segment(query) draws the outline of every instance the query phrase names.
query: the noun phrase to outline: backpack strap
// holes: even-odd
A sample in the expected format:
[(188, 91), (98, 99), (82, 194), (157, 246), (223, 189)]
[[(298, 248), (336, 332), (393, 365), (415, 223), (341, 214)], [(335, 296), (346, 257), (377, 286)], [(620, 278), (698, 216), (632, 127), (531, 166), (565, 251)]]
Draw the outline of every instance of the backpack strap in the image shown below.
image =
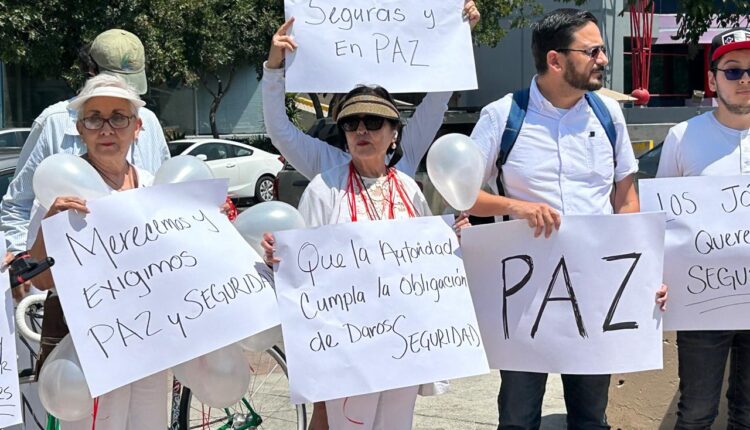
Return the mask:
[(504, 189), (501, 181), (502, 167), (505, 163), (518, 137), (525, 118), (529, 102), (530, 92), (530, 88), (525, 88), (514, 92), (512, 98), (511, 106), (504, 131), (501, 138), (500, 149), (496, 162), (498, 172), (496, 181), (498, 189), (498, 195), (504, 196)]
[[(525, 118), (528, 107), (530, 95), (530, 88), (524, 88), (513, 93), (510, 111), (506, 123), (505, 129), (501, 137), (500, 150), (497, 159), (496, 164), (498, 172), (496, 180), (498, 191), (498, 195), (505, 196), (504, 189), (501, 179), (502, 173), (502, 167), (505, 163), (518, 137)], [(616, 148), (617, 134), (614, 122), (609, 111), (601, 98), (593, 92), (588, 92), (584, 95), (586, 100), (604, 129), (612, 148), (613, 154), (613, 161), (615, 168), (617, 165)], [(510, 219), (506, 216), (504, 220)]]
[(611, 145), (613, 153), (613, 161), (615, 168), (617, 164), (616, 150), (617, 132), (613, 120), (609, 111), (601, 98), (595, 93), (590, 91), (585, 94), (586, 100), (597, 118), (603, 127)]

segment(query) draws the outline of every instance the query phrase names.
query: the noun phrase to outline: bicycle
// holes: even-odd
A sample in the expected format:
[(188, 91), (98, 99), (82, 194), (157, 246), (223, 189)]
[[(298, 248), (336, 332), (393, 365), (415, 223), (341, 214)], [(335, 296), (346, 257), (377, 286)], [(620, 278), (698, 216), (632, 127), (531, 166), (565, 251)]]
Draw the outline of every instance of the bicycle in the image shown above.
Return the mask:
[[(38, 357), (37, 348), (29, 342), (34, 342), (37, 346), (41, 340), (41, 325), (43, 314), (43, 305), (46, 294), (34, 294), (26, 297), (17, 305), (15, 316), (16, 326), (20, 335), (18, 339), (28, 352), (28, 368), (19, 369), (19, 386), (27, 385), (36, 382), (35, 368)], [(23, 418), (30, 417), (36, 430), (59, 430), (58, 422), (52, 417), (47, 415), (45, 411), (34, 410), (30, 400), (21, 391), (22, 413)], [(22, 349), (16, 351), (19, 358), (19, 368), (22, 361)], [(29, 423), (26, 419), (25, 428), (29, 430)]]
[[(252, 375), (247, 394), (236, 404), (228, 408), (220, 409), (208, 407), (192, 396), (190, 389), (181, 385), (178, 380), (173, 379), (172, 386), (171, 413), (169, 430), (252, 430), (257, 429), (280, 430), (306, 430), (307, 422), (307, 409), (305, 405), (294, 405), (290, 403), (288, 393), (287, 367), (283, 351), (277, 345), (263, 352), (246, 352)], [(36, 352), (28, 341), (40, 342), (41, 317), (46, 294), (33, 294), (26, 297), (18, 304), (15, 315), (17, 328), (22, 340), (36, 361)], [(39, 430), (59, 430), (59, 425), (54, 417), (48, 416), (44, 427), (32, 410), (32, 415)], [(35, 381), (34, 367), (25, 369), (20, 376), (22, 385)], [(28, 402), (24, 402), (25, 407), (32, 409)], [(28, 325), (27, 318), (32, 322)]]
[(290, 403), (288, 395), (287, 366), (283, 352), (277, 345), (263, 352), (246, 352), (252, 373), (252, 377), (247, 395), (236, 404), (228, 408), (222, 409), (211, 408), (194, 399), (189, 389), (185, 387), (182, 390), (178, 425), (180, 430), (247, 430), (252, 429), (287, 430), (306, 430), (307, 422), (307, 409), (305, 405), (294, 405)]

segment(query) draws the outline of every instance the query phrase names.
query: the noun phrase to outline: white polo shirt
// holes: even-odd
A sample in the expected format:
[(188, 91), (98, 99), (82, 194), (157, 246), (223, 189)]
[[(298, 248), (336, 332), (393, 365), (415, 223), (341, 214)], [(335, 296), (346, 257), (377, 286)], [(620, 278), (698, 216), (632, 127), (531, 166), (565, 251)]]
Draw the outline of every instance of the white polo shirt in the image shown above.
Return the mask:
[[(530, 88), (530, 99), (525, 119), (517, 140), (502, 170), (502, 180), (506, 196), (518, 200), (547, 204), (565, 215), (613, 214), (610, 198), (614, 182), (618, 182), (637, 171), (637, 162), (634, 156), (624, 117), (618, 103), (606, 96), (601, 97), (609, 111), (614, 123), (617, 134), (615, 149), (618, 164), (615, 170), (612, 147), (601, 124), (584, 98), (569, 110), (558, 109), (541, 95), (534, 76)], [(483, 155), (485, 162), (485, 182), (497, 193), (496, 179), (497, 175), (496, 161), (499, 153), (501, 140), (512, 101), (512, 93), (484, 108), (471, 136)]]
[(657, 177), (706, 176), (721, 176), (744, 175), (750, 174), (750, 130), (737, 130), (722, 125), (716, 118), (713, 112), (708, 112), (678, 124), (670, 129), (663, 145), (657, 173)]

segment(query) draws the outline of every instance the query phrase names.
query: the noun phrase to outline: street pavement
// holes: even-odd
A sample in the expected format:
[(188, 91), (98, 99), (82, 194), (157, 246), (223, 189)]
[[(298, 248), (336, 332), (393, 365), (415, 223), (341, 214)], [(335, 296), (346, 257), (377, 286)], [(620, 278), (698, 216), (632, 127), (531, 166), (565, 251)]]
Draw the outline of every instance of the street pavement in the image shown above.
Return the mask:
[[(482, 430), (497, 429), (498, 422), (497, 409), (497, 395), (499, 391), (500, 379), (498, 370), (487, 375), (451, 381), (451, 391), (441, 396), (419, 397), (415, 408), (414, 429), (423, 430)], [(560, 375), (550, 375), (547, 384), (542, 413), (542, 430), (562, 430), (566, 428), (565, 421), (565, 408)]]

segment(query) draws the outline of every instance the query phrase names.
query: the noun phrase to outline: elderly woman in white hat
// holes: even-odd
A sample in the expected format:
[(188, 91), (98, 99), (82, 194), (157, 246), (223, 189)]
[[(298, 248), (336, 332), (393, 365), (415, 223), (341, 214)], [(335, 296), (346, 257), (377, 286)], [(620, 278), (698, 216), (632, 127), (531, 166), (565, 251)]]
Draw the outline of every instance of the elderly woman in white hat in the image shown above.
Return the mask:
[[(88, 80), (78, 95), (68, 106), (78, 112), (77, 129), (88, 151), (82, 156), (100, 175), (112, 192), (122, 191), (151, 185), (154, 179), (151, 174), (129, 163), (125, 157), (141, 130), (142, 123), (137, 110), (145, 104), (134, 90), (118, 77), (101, 74)], [(95, 426), (96, 430), (129, 430), (164, 429), (167, 423), (167, 384), (165, 372), (161, 372), (110, 392), (99, 398)], [(31, 251), (32, 257), (37, 259), (46, 258), (44, 242), (39, 226), (42, 219), (70, 209), (85, 213), (89, 212), (85, 200), (74, 196), (58, 196), (45, 214), (36, 203), (32, 212), (30, 234), (38, 232)], [(41, 359), (47, 356), (57, 342), (69, 332), (64, 320), (58, 297), (53, 293), (47, 298), (42, 333)], [(92, 430), (93, 416), (81, 421), (61, 423), (61, 430)], [(44, 290), (53, 289), (55, 285), (48, 270), (34, 280), (35, 287)]]

